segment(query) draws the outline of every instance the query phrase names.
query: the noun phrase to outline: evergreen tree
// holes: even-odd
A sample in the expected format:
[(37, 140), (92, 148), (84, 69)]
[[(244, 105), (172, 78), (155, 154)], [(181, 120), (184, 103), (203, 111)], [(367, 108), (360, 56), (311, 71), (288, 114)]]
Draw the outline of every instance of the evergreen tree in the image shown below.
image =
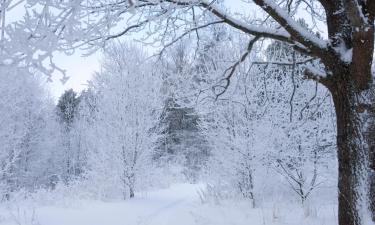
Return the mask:
[(184, 168), (184, 175), (189, 179), (193, 181), (197, 179), (200, 170), (205, 163), (209, 155), (208, 145), (206, 140), (199, 127), (200, 119), (193, 107), (182, 107), (172, 98), (168, 98), (165, 102), (164, 110), (160, 120), (160, 126), (162, 127), (161, 136), (158, 141), (158, 146), (153, 157), (156, 159), (163, 159), (169, 161), (182, 161)]
[(57, 114), (60, 119), (61, 131), (62, 159), (63, 171), (62, 178), (66, 184), (73, 176), (77, 176), (81, 173), (82, 169), (80, 165), (80, 160), (79, 147), (75, 141), (74, 132), (72, 128), (76, 117), (80, 100), (76, 92), (70, 89), (65, 91), (59, 99), (57, 106)]
[(190, 180), (195, 182), (201, 169), (205, 164), (209, 155), (208, 144), (203, 134), (201, 133), (199, 116), (195, 109), (186, 102), (182, 102), (177, 100), (183, 91), (183, 84), (186, 84), (186, 77), (190, 76), (191, 72), (195, 66), (191, 66), (190, 52), (187, 49), (188, 42), (181, 42), (169, 51), (166, 55), (162, 71), (163, 75), (163, 80), (162, 91), (165, 96), (163, 111), (158, 126), (161, 131), (161, 136), (158, 140), (153, 159), (175, 163), (182, 165), (184, 175)]
[(80, 99), (77, 94), (73, 89), (70, 89), (65, 91), (59, 99), (57, 106), (57, 114), (58, 114), (60, 118), (62, 123), (69, 129), (73, 123), (74, 122), (74, 118), (77, 112)]

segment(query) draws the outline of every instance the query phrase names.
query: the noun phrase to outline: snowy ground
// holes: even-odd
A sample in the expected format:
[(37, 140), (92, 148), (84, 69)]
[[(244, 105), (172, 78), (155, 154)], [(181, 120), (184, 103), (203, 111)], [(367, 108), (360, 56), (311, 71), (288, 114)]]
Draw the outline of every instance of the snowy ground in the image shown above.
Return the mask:
[(335, 208), (331, 205), (322, 205), (319, 207), (311, 207), (307, 210), (287, 203), (275, 203), (266, 207), (264, 206), (253, 209), (245, 202), (221, 202), (220, 204), (208, 203), (202, 204), (197, 193), (204, 185), (178, 184), (165, 189), (142, 194), (134, 199), (119, 202), (84, 201), (71, 205), (62, 207), (54, 206), (33, 207), (24, 205), (10, 209), (4, 206), (0, 207), (0, 224), (3, 225), (225, 225), (256, 225), (275, 224), (279, 225), (320, 224), (324, 225), (332, 224), (336, 224), (334, 217)]

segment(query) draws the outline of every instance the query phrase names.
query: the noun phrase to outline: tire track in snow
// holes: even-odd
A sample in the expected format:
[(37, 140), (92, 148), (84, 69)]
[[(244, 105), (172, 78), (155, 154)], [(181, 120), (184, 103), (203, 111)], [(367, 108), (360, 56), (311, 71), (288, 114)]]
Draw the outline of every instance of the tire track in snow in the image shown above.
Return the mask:
[(164, 214), (167, 213), (173, 212), (173, 210), (170, 210), (170, 209), (182, 204), (182, 203), (186, 201), (186, 199), (179, 199), (177, 200), (172, 202), (158, 209), (152, 213), (148, 215), (144, 218), (140, 218), (140, 221), (136, 224), (139, 225), (149, 225), (153, 220), (154, 219), (159, 217), (159, 216)]

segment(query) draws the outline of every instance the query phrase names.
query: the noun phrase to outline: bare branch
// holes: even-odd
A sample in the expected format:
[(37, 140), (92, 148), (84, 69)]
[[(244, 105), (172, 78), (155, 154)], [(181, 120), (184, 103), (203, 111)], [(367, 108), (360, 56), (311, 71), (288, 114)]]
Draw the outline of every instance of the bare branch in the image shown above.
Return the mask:
[(184, 37), (192, 32), (197, 31), (200, 29), (202, 29), (211, 25), (220, 24), (225, 22), (223, 21), (216, 21), (209, 23), (199, 26), (192, 28), (186, 31), (176, 38), (169, 43), (163, 46), (163, 48), (159, 54), (161, 57), (166, 48), (167, 48), (171, 46), (180, 40)]
[(224, 85), (220, 85), (213, 87), (214, 92), (215, 90), (216, 87), (220, 87), (223, 89), (218, 94), (214, 93), (216, 94), (216, 99), (217, 99), (226, 92), (230, 84), (230, 80), (234, 74), (236, 70), (236, 69), (247, 57), (248, 56), (257, 40), (259, 40), (260, 36), (255, 36), (249, 43), (247, 49), (247, 50), (241, 57), (238, 61), (224, 71), (224, 75), (228, 73), (228, 75), (220, 81), (224, 81), (225, 83)]
[(313, 100), (317, 97), (318, 83), (319, 82), (315, 82), (315, 89), (314, 94), (310, 99), (301, 110), (300, 113), (300, 119), (299, 117), (300, 121), (303, 117), (303, 113), (305, 109), (306, 110), (310, 105)]

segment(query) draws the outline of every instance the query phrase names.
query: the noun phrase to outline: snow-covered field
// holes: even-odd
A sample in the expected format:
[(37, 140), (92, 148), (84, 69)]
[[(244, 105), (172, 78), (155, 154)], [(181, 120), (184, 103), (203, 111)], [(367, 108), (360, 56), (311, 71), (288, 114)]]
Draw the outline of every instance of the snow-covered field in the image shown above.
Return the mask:
[(280, 203), (253, 208), (246, 202), (222, 201), (219, 203), (202, 203), (201, 199), (198, 194), (204, 187), (204, 185), (190, 184), (175, 184), (168, 188), (146, 193), (139, 193), (137, 197), (131, 200), (112, 202), (90, 201), (74, 201), (63, 206), (37, 206), (37, 204), (23, 203), (16, 203), (11, 206), (2, 206), (0, 212), (0, 224), (5, 225), (225, 225), (231, 224), (234, 225), (261, 225), (270, 224), (287, 225), (313, 224), (315, 225), (336, 224), (335, 215), (335, 206), (322, 204), (319, 208), (313, 206), (302, 208), (295, 204), (286, 203)]

